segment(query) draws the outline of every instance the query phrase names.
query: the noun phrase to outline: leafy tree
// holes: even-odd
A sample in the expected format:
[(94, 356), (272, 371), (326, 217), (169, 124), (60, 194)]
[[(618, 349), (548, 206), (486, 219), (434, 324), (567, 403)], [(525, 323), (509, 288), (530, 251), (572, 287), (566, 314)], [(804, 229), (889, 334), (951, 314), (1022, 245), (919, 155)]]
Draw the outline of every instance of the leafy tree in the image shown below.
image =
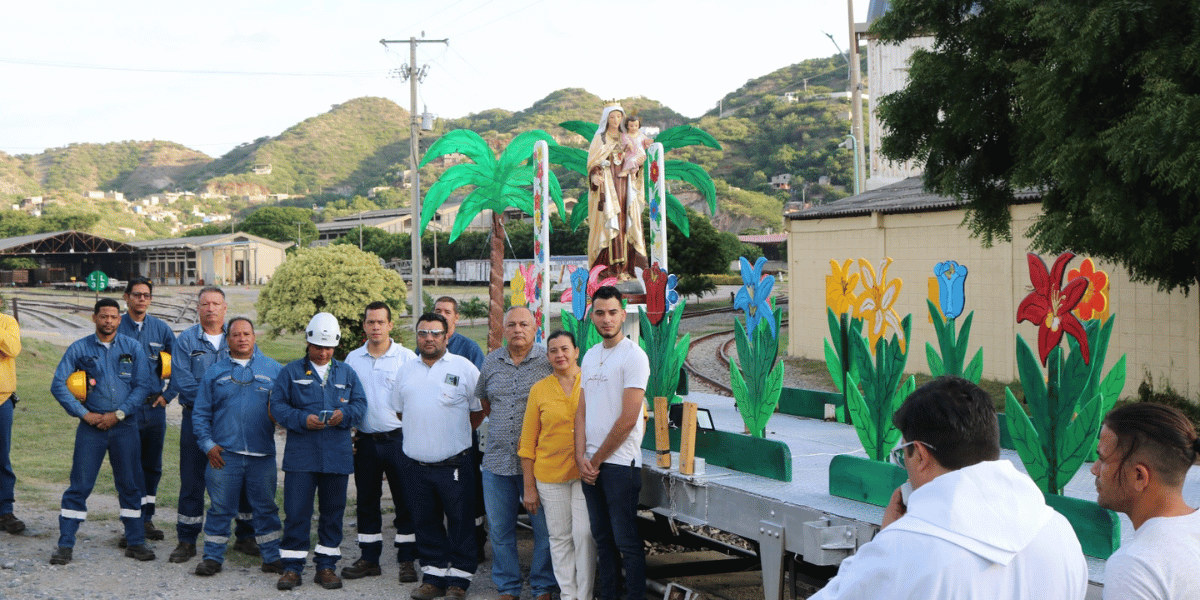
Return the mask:
[(0, 269), (8, 270), (23, 269), (34, 269), (42, 267), (36, 261), (30, 258), (22, 257), (12, 257), (0, 259)]
[(1035, 249), (1054, 253), (1067, 249), (1124, 265), (1135, 281), (1154, 282), (1163, 290), (1188, 289), (1200, 282), (1200, 184), (1200, 140), (1194, 134), (1200, 115), (1196, 92), (1200, 87), (1200, 4), (1181, 0), (1097, 0), (1093, 2), (1011, 0), (983, 3), (956, 0), (897, 0), (873, 28), (884, 40), (897, 41), (920, 35), (934, 35), (934, 48), (913, 54), (908, 88), (882, 99), (880, 114), (889, 131), (881, 148), (891, 159), (923, 161), (927, 189), (966, 200), (970, 228), (988, 245), (996, 239), (1011, 239), (1010, 206), (1024, 187), (1041, 190), (1042, 212), (1030, 231)]
[[(679, 277), (678, 292), (687, 295), (698, 295), (715, 291), (715, 284), (705, 275), (728, 272), (731, 261), (736, 260), (742, 250), (740, 242), (731, 234), (718, 232), (707, 217), (691, 209), (685, 209), (692, 234), (685, 243), (668, 243), (668, 259), (671, 272)], [(668, 239), (677, 240), (684, 239), (674, 223), (668, 221)]]
[(318, 231), (312, 220), (312, 210), (295, 207), (269, 206), (259, 209), (250, 215), (238, 226), (238, 230), (279, 242), (296, 241), (298, 232), (301, 240), (300, 247), (306, 246), (318, 237)]
[(41, 218), (42, 222), (41, 228), (43, 232), (67, 230), (86, 231), (95, 226), (100, 220), (100, 215), (95, 213), (87, 213), (72, 211), (57, 205), (47, 206)]
[(397, 272), (382, 267), (375, 256), (348, 245), (331, 245), (320, 248), (303, 248), (292, 255), (276, 270), (275, 275), (263, 289), (255, 306), (266, 332), (273, 337), (285, 331), (303, 331), (312, 316), (319, 312), (329, 312), (337, 318), (341, 327), (342, 341), (335, 354), (340, 359), (363, 342), (362, 322), (364, 306), (374, 301), (386, 301), (396, 315), (402, 309), (407, 289)]
[(26, 235), (39, 232), (42, 224), (38, 219), (24, 212), (12, 211), (0, 212), (0, 237), (14, 237)]
[(229, 231), (229, 228), (215, 223), (208, 223), (196, 228), (188, 230), (182, 235), (185, 237), (196, 237), (221, 234)]

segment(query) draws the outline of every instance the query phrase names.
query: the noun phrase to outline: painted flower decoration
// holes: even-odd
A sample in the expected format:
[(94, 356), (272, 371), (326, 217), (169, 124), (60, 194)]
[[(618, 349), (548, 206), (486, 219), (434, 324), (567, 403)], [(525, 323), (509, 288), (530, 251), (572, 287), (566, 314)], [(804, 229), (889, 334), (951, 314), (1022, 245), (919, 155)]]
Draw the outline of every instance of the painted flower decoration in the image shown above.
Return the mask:
[(680, 296), (677, 290), (678, 280), (677, 276), (674, 274), (670, 274), (667, 278), (665, 297), (665, 310), (670, 311), (680, 302)]
[(572, 302), (572, 314), (581, 321), (587, 314), (587, 308), (591, 297), (601, 286), (616, 285), (617, 281), (616, 277), (610, 277), (603, 280), (598, 280), (598, 274), (608, 266), (602, 265), (595, 265), (590, 272), (582, 268), (574, 267), (568, 267), (570, 274), (571, 286), (562, 293), (559, 301), (564, 303)]
[(762, 270), (766, 262), (766, 257), (760, 257), (752, 268), (746, 257), (740, 257), (740, 270), (744, 285), (737, 293), (734, 304), (735, 309), (739, 309), (745, 311), (747, 322), (747, 334), (752, 336), (757, 329), (758, 322), (765, 317), (773, 338), (777, 335), (772, 307), (768, 300), (774, 284), (774, 277), (769, 275), (763, 275)]
[(521, 306), (525, 304), (525, 278), (522, 271), (519, 267), (518, 270), (513, 276), (511, 282), (511, 306)]
[(1089, 279), (1082, 277), (1071, 280), (1066, 287), (1062, 287), (1062, 280), (1066, 265), (1075, 255), (1070, 252), (1064, 252), (1055, 261), (1052, 269), (1048, 271), (1042, 258), (1034, 253), (1027, 254), (1030, 276), (1034, 289), (1018, 306), (1017, 322), (1028, 321), (1039, 326), (1038, 346), (1041, 360), (1044, 367), (1050, 353), (1060, 342), (1064, 331), (1078, 340), (1085, 365), (1089, 362), (1088, 340), (1084, 327), (1072, 311), (1081, 300), (1089, 285)]
[(540, 263), (544, 262), (544, 258), (542, 254), (542, 247), (541, 240), (534, 240), (534, 255), (535, 261)]
[(659, 172), (658, 161), (654, 160), (651, 164), (649, 172), (650, 181), (653, 183), (657, 183), (659, 180)]
[(657, 197), (653, 197), (649, 203), (650, 217), (651, 223), (659, 223), (660, 205), (659, 201)]
[(867, 259), (858, 259), (864, 291), (858, 298), (857, 313), (865, 322), (872, 352), (874, 352), (877, 341), (884, 337), (889, 326), (898, 337), (901, 350), (904, 351), (906, 342), (899, 316), (893, 308), (902, 287), (902, 281), (898, 277), (887, 282), (887, 271), (893, 259), (886, 256), (879, 264), (878, 274)]
[(657, 325), (662, 322), (666, 309), (666, 291), (668, 275), (655, 263), (649, 268), (642, 270), (641, 277), (644, 283), (648, 318), (651, 325)]
[[(521, 285), (519, 289), (517, 286), (517, 280), (514, 276), (513, 285), (513, 306), (537, 303), (538, 297), (539, 284), (541, 278), (534, 263), (530, 263), (518, 266), (518, 272), (521, 277), (520, 281)], [(518, 302), (518, 291), (523, 299)]]
[(1108, 314), (1109, 277), (1105, 271), (1096, 269), (1092, 258), (1087, 258), (1082, 263), (1079, 269), (1071, 269), (1067, 271), (1067, 280), (1072, 281), (1078, 278), (1086, 278), (1089, 282), (1087, 289), (1075, 310), (1075, 314), (1082, 320), (1099, 319), (1104, 320)]
[(857, 305), (857, 297), (854, 292), (858, 284), (860, 275), (849, 273), (853, 259), (847, 259), (842, 266), (835, 260), (830, 260), (832, 275), (826, 276), (826, 291), (827, 305), (837, 315), (842, 315)]
[(945, 261), (936, 264), (933, 270), (937, 278), (939, 293), (940, 307), (943, 314), (947, 319), (954, 319), (961, 315), (965, 304), (965, 280), (969, 272), (965, 265), (960, 265), (955, 261)]
[(590, 299), (600, 287), (611, 286), (615, 286), (618, 282), (617, 277), (609, 277), (602, 280), (599, 279), (599, 274), (603, 271), (608, 268), (607, 265), (601, 265), (597, 264), (592, 267), (589, 274), (589, 283), (587, 287), (587, 298)]

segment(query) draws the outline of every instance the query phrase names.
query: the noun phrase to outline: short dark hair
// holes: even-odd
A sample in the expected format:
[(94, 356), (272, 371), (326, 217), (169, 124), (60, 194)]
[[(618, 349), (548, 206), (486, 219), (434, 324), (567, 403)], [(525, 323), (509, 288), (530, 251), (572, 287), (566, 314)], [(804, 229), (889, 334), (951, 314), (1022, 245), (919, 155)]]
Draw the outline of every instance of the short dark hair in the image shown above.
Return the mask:
[(598, 300), (607, 299), (617, 299), (620, 303), (623, 299), (621, 292), (614, 286), (602, 286), (593, 293), (592, 300), (593, 303)]
[(225, 300), (225, 294), (223, 290), (219, 287), (213, 286), (204, 286), (197, 294), (197, 299), (201, 298), (204, 294), (209, 293), (216, 293), (220, 295)]
[(242, 321), (247, 322), (250, 326), (253, 333), (254, 329), (254, 325), (253, 321), (249, 318), (244, 316), (237, 316), (230, 319), (227, 324), (225, 330), (228, 333), (231, 329), (233, 324), (237, 322)]
[(1123, 449), (1118, 477), (1122, 477), (1125, 463), (1135, 456), (1147, 464), (1171, 487), (1182, 486), (1190, 467), (1196, 460), (1200, 447), (1195, 426), (1181, 411), (1172, 407), (1148, 402), (1140, 402), (1113, 409), (1102, 422), (1117, 436), (1118, 448)]
[(365, 322), (369, 311), (382, 309), (386, 311), (388, 321), (392, 320), (391, 310), (390, 306), (386, 302), (380, 301), (374, 301), (367, 305), (364, 310), (364, 317), (363, 321)]
[(456, 299), (452, 297), (448, 296), (441, 296), (435, 300), (434, 304), (435, 308), (437, 304), (445, 302), (451, 304), (453, 310), (456, 315), (459, 314), (458, 307), (458, 303)]
[(111, 298), (102, 298), (97, 300), (94, 306), (94, 315), (98, 314), (101, 308), (106, 307), (112, 307), (120, 311), (120, 306), (116, 300)]
[(153, 292), (153, 282), (148, 278), (141, 276), (130, 279), (125, 288), (124, 294), (131, 294), (135, 285), (146, 285), (151, 293)]
[(959, 377), (943, 376), (930, 381), (910, 394), (892, 416), (892, 421), (908, 442), (919, 441), (925, 443), (937, 461), (945, 468), (955, 470), (985, 461), (998, 460), (1000, 451), (998, 421), (993, 403), (986, 391), (969, 381)]
[(417, 325), (423, 322), (437, 322), (443, 325), (443, 331), (448, 332), (449, 328), (448, 323), (444, 316), (432, 312), (425, 313), (420, 316), (417, 321)]
[(578, 347), (574, 333), (564, 330), (556, 330), (547, 337), (546, 342), (548, 344), (553, 340), (560, 337), (565, 337), (569, 339), (573, 347)]

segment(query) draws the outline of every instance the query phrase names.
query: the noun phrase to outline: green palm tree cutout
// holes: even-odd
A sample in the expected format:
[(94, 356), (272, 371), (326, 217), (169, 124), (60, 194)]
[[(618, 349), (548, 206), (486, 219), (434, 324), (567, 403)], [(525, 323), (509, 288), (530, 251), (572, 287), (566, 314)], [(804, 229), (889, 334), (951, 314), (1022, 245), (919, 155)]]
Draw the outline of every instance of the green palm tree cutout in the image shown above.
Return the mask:
[[(505, 209), (516, 208), (532, 217), (535, 209), (532, 187), (536, 167), (530, 161), (535, 142), (543, 139), (552, 150), (557, 144), (549, 134), (541, 130), (527, 131), (513, 138), (499, 157), (495, 156), (485, 140), (474, 131), (459, 129), (447, 133), (432, 144), (419, 165), (423, 166), (434, 158), (453, 153), (462, 154), (473, 162), (455, 165), (446, 170), (431, 187), (425, 198), (420, 217), (420, 231), (423, 235), (429, 222), (454, 190), (474, 186), (464, 199), (455, 220), (449, 240), (453, 242), (483, 210), (492, 210), (491, 265), (489, 291), (489, 350), (501, 346), (504, 303), (503, 262), (503, 216)], [(560, 184), (552, 171), (549, 191), (561, 214), (565, 214)]]

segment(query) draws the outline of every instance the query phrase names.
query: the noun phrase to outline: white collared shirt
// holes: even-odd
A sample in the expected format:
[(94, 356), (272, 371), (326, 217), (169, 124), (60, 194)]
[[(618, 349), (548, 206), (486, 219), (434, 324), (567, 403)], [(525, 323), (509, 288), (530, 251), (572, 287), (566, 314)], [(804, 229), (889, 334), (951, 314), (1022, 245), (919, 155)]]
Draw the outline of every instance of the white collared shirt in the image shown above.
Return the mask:
[(345, 361), (357, 374), (363, 386), (367, 401), (367, 410), (359, 430), (365, 433), (384, 433), (400, 428), (402, 424), (391, 406), (391, 399), (400, 367), (405, 363), (416, 358), (416, 354), (393, 340), (388, 350), (383, 356), (376, 358), (369, 353), (366, 344), (348, 354)]
[(479, 371), (468, 359), (447, 352), (431, 366), (419, 358), (402, 364), (397, 374), (397, 382), (391, 398), (392, 411), (402, 413), (406, 425), (403, 446), (406, 455), (416, 461), (429, 463), (443, 461), (471, 447), (471, 434), (470, 413), (482, 411), (481, 401), (473, 395)]

